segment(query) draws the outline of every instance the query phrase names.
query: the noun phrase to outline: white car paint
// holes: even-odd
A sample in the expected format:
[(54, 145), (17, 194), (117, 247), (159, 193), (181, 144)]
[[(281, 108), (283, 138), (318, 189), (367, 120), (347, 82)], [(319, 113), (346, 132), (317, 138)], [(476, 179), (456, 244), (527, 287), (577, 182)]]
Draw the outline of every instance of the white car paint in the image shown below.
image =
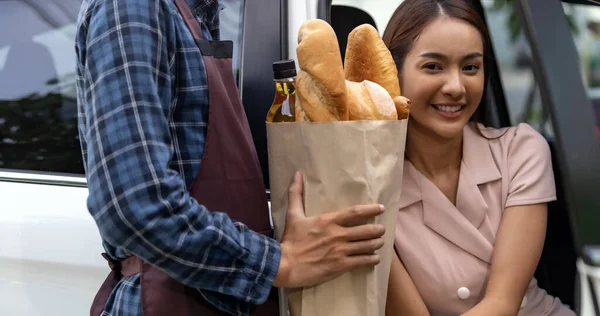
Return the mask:
[(586, 264), (582, 259), (578, 259), (577, 264), (577, 270), (579, 275), (580, 293), (580, 305), (579, 316), (596, 316), (593, 300), (593, 293), (596, 294), (595, 300), (600, 303), (600, 267), (591, 266)]
[(82, 183), (82, 178), (27, 175), (18, 173), (0, 172), (0, 199), (2, 203), (0, 213), (0, 314), (29, 316), (48, 315), (89, 315), (89, 309), (95, 293), (109, 272), (106, 261), (100, 255), (103, 251), (98, 231), (92, 218), (86, 209), (87, 188), (65, 185), (56, 185), (5, 181), (9, 179), (23, 181), (40, 181), (62, 183)]

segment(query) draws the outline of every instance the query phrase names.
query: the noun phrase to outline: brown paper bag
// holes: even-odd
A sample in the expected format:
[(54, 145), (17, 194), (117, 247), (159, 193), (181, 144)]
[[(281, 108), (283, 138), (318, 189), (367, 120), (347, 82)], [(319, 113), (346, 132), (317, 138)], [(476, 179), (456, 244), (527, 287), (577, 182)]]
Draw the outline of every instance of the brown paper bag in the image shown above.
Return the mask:
[(391, 121), (357, 121), (289, 123), (267, 123), (267, 132), (272, 214), (277, 237), (280, 241), (284, 229), (288, 198), (288, 189), (296, 170), (302, 170), (304, 177), (304, 203), (307, 216), (312, 216), (360, 204), (380, 203), (387, 209), (375, 222), (385, 224), (384, 247), (378, 251), (382, 262), (374, 268), (356, 269), (326, 283), (314, 287), (286, 291), (291, 316), (347, 316), (384, 315), (389, 274), (393, 249), (395, 224), (401, 195), (407, 120)]

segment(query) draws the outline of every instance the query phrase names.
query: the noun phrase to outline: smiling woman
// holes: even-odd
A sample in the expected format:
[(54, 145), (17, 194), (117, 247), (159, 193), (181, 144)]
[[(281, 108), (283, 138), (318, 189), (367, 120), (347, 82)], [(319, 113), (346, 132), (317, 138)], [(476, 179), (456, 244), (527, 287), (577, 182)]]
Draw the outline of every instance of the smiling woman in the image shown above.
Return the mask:
[(489, 35), (482, 19), (466, 0), (405, 0), (394, 13), (384, 33), (383, 39), (393, 55), (398, 68), (402, 94), (412, 101), (407, 137), (401, 206), (398, 214), (395, 245), (398, 253), (392, 264), (387, 311), (388, 315), (554, 315), (575, 315), (539, 288), (533, 275), (543, 247), (547, 216), (547, 203), (556, 199), (550, 153), (547, 142), (528, 125), (524, 124), (509, 128), (499, 129), (488, 128), (479, 123), (488, 75)]
[(483, 45), (477, 29), (465, 21), (442, 16), (425, 27), (404, 60), (403, 70), (400, 78), (405, 96), (414, 101), (411, 114), (414, 122), (414, 129), (421, 133), (432, 131), (441, 138), (446, 139), (451, 138), (464, 127), (478, 108), (482, 98), (484, 86)]

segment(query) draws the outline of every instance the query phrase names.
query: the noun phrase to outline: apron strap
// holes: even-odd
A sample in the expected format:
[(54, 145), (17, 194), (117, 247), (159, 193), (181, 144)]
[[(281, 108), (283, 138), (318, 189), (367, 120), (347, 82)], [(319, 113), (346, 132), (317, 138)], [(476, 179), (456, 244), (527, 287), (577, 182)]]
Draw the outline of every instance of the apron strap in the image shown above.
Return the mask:
[(198, 40), (202, 39), (202, 34), (201, 30), (200, 25), (193, 14), (185, 0), (174, 0), (175, 4), (183, 18), (188, 28), (193, 35), (194, 39)]

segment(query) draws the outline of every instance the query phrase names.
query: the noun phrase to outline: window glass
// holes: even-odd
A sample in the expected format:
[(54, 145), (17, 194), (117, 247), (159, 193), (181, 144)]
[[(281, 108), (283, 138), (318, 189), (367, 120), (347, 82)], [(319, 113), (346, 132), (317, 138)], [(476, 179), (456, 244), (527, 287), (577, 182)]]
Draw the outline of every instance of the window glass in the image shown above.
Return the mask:
[(233, 71), (238, 87), (240, 87), (241, 73), (241, 59), (243, 40), (243, 29), (245, 0), (220, 0), (225, 7), (226, 8), (220, 12), (220, 32), (222, 40), (229, 40), (233, 41)]
[(34, 0), (32, 1), (0, 1), (0, 168), (9, 169), (78, 174), (83, 174), (82, 160), (77, 132), (77, 118), (75, 80), (75, 57), (74, 44), (75, 24), (80, 5), (80, 0)]
[[(553, 135), (552, 128), (548, 113), (543, 109), (537, 83), (533, 74), (531, 53), (529, 44), (524, 36), (522, 26), (514, 7), (513, 1), (493, 1), (487, 0), (482, 2), (486, 11), (486, 15), (498, 64), (512, 124), (527, 122), (535, 128), (549, 136)], [(571, 28), (574, 40), (580, 56), (581, 72), (588, 91), (588, 95), (595, 109), (598, 135), (600, 136), (600, 6), (591, 3), (581, 4), (564, 3), (563, 7)]]
[[(77, 118), (75, 72), (75, 57), (74, 43), (76, 28), (76, 20), (82, 0), (47, 0), (17, 1), (5, 0), (0, 2), (0, 154), (0, 169), (23, 170), (59, 173), (83, 174), (83, 167), (77, 130)], [(222, 39), (234, 41), (233, 71), (239, 86), (242, 46), (244, 1), (236, 0), (222, 0), (226, 8), (220, 12)]]
[(507, 106), (512, 126), (524, 121), (546, 135), (552, 135), (552, 130), (548, 115), (543, 110), (538, 85), (533, 72), (533, 64), (530, 47), (525, 35), (518, 15), (515, 8), (513, 1), (496, 1), (486, 0), (481, 2), (484, 9), (497, 65), (499, 69)]
[(587, 4), (581, 4), (563, 3), (564, 12), (571, 17), (571, 28), (576, 47), (578, 51), (580, 58), (581, 71), (584, 83), (587, 87), (588, 95), (594, 108), (596, 117), (598, 135), (600, 138), (600, 4), (595, 4), (591, 2)]

